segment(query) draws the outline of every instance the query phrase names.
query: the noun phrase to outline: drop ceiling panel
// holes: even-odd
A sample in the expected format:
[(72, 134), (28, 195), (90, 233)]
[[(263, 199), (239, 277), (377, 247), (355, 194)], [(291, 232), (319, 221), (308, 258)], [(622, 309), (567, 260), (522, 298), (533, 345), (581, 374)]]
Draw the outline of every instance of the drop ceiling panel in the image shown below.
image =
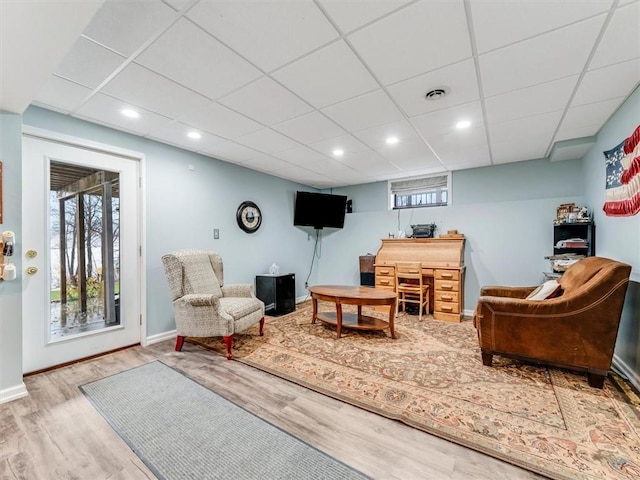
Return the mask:
[(207, 102), (201, 105), (209, 105), (189, 113), (180, 119), (185, 123), (206, 131), (215, 135), (229, 139), (233, 139), (261, 129), (262, 125), (250, 119), (232, 111), (225, 107), (215, 103)]
[(211, 99), (216, 99), (261, 76), (261, 72), (256, 68), (188, 20), (183, 18), (176, 23), (138, 57), (135, 61)]
[(308, 185), (317, 188), (321, 188), (335, 186), (336, 182), (332, 179), (302, 167), (296, 166), (292, 166), (278, 171), (278, 176), (304, 185)]
[[(400, 143), (415, 141), (420, 141), (420, 138), (412, 126), (405, 120), (399, 121), (355, 132), (354, 135), (365, 144), (375, 149), (386, 145), (386, 139), (390, 137), (397, 137)], [(393, 149), (393, 146), (388, 147)]]
[(84, 31), (84, 35), (109, 48), (126, 56), (130, 55), (144, 44), (151, 37), (158, 34), (168, 27), (177, 17), (176, 12), (160, 0), (152, 0), (128, 2), (113, 0), (107, 0)]
[(298, 142), (294, 141), (283, 135), (268, 128), (265, 128), (240, 137), (235, 139), (236, 142), (257, 150), (268, 154), (288, 150), (300, 146)]
[(276, 125), (272, 128), (304, 144), (308, 144), (322, 140), (342, 135), (346, 133), (344, 130), (326, 117), (316, 111)]
[(570, 106), (577, 106), (601, 101), (614, 98), (624, 97), (637, 86), (640, 81), (640, 57), (629, 61), (589, 71), (585, 74), (575, 95)]
[(425, 138), (429, 138), (445, 134), (455, 130), (457, 122), (464, 121), (470, 121), (472, 127), (476, 128), (484, 124), (481, 104), (477, 101), (421, 115), (410, 119), (410, 121), (415, 127)]
[(408, 141), (389, 146), (385, 145), (376, 149), (376, 152), (385, 159), (401, 169), (406, 170), (410, 170), (418, 168), (422, 168), (440, 166), (439, 162), (429, 147), (423, 141)]
[(336, 137), (311, 144), (310, 147), (330, 157), (334, 157), (333, 151), (337, 149), (343, 150), (344, 154), (337, 160), (342, 161), (344, 157), (348, 157), (350, 154), (358, 152), (369, 151), (370, 149), (351, 135), (344, 135), (342, 136)]
[(220, 99), (220, 103), (238, 112), (255, 119), (268, 126), (274, 125), (311, 111), (313, 108), (305, 102), (269, 77), (265, 76)]
[(266, 72), (273, 70), (337, 38), (338, 33), (314, 3), (309, 0), (301, 0), (294, 2), (217, 2), (203, 1), (198, 3), (188, 12), (187, 16), (231, 48)]
[(545, 136), (539, 136), (535, 135), (528, 138), (517, 141), (509, 141), (492, 144), (492, 156), (494, 164), (502, 164), (544, 158), (548, 145), (548, 138)]
[(273, 73), (273, 77), (285, 86), (314, 106), (320, 108), (374, 90), (379, 86), (348, 46), (342, 41), (338, 41), (311, 54)]
[(510, 120), (561, 110), (567, 106), (578, 80), (578, 75), (576, 75), (503, 94), (492, 97), (485, 100), (486, 113), (490, 123), (498, 123)]
[(602, 15), (498, 50), (479, 56), (479, 62), (484, 94), (488, 97), (564, 77), (577, 74), (581, 72), (593, 48), (606, 16)]
[(597, 134), (602, 126), (617, 109), (624, 99), (623, 97), (574, 107), (568, 110), (555, 139), (557, 141), (591, 136)]
[(459, 0), (444, 2), (422, 2), (413, 4), (351, 34), (348, 38), (363, 58), (373, 70), (375, 75), (386, 85), (454, 63), (472, 56), (463, 2)]
[(467, 129), (463, 131), (455, 131), (439, 136), (427, 139), (428, 142), (437, 153), (440, 160), (445, 167), (453, 169), (460, 169), (462, 165), (466, 165), (481, 166), (490, 163), (491, 159), (489, 151), (485, 129), (481, 127)]
[(403, 119), (404, 117), (385, 92), (379, 89), (375, 91), (322, 109), (322, 112), (349, 131), (357, 131), (389, 123)]
[[(591, 16), (607, 12), (613, 0), (578, 1), (573, 0), (569, 2), (563, 1), (550, 2), (546, 1), (506, 1), (502, 2), (476, 1), (470, 3), (478, 52), (482, 53), (508, 45), (587, 18)], [(495, 20), (499, 18), (499, 28)]]
[(362, 1), (326, 0), (319, 0), (319, 2), (327, 12), (343, 33), (348, 33), (353, 30), (384, 16), (410, 2), (406, 0)]
[(368, 176), (392, 173), (397, 173), (399, 168), (372, 150), (365, 150), (367, 151), (354, 152), (344, 157), (340, 158), (340, 162), (346, 165), (356, 171)]
[(262, 154), (247, 161), (242, 163), (242, 166), (252, 169), (268, 173), (275, 172), (291, 166), (292, 165), (284, 161), (265, 154)]
[(202, 149), (201, 151), (216, 158), (234, 163), (242, 163), (258, 156), (261, 152), (249, 148), (243, 145), (241, 145), (232, 141), (227, 141), (219, 144), (212, 145)]
[(103, 82), (106, 77), (113, 72), (121, 65), (125, 58), (81, 36), (75, 43), (72, 49), (62, 62), (53, 72), (60, 76), (93, 89)]
[(91, 92), (90, 89), (52, 75), (35, 98), (36, 102), (44, 106), (51, 106), (58, 110), (62, 110), (66, 113), (75, 110)]
[(312, 149), (305, 146), (299, 147), (273, 154), (273, 156), (289, 162), (290, 164), (303, 165), (315, 162), (327, 160), (326, 156)]
[[(479, 95), (475, 65), (473, 60), (469, 59), (462, 62), (405, 80), (388, 87), (389, 92), (408, 116), (413, 116), (470, 102), (479, 99)], [(437, 88), (445, 89), (446, 96), (431, 100), (425, 98), (426, 93)]]
[(227, 140), (210, 134), (206, 132), (200, 131), (201, 138), (197, 139), (188, 138), (187, 134), (195, 129), (185, 124), (178, 122), (172, 122), (151, 133), (149, 137), (157, 140), (191, 150), (200, 151), (210, 148)]
[(640, 21), (640, 1), (617, 9), (597, 49), (589, 66), (591, 69), (626, 61), (640, 57), (640, 38), (638, 33)]
[(125, 108), (132, 108), (132, 105), (117, 99), (101, 94), (96, 94), (81, 107), (74, 115), (80, 118), (108, 125), (141, 135), (145, 135), (153, 131), (170, 122), (170, 119), (138, 107), (134, 108), (140, 113), (140, 118), (127, 118), (119, 112)]
[[(496, 161), (496, 152), (501, 152), (505, 149), (500, 147), (506, 145), (512, 146), (518, 144), (527, 145), (537, 151), (542, 150), (541, 157), (550, 145), (554, 133), (560, 121), (563, 112), (553, 112), (495, 124), (488, 125), (490, 146), (494, 161)], [(526, 154), (520, 155), (517, 148), (512, 153), (515, 162), (525, 159)]]
[(171, 118), (177, 118), (199, 108), (208, 103), (208, 99), (169, 80), (141, 66), (134, 64), (130, 64), (105, 86), (101, 91), (132, 104)]

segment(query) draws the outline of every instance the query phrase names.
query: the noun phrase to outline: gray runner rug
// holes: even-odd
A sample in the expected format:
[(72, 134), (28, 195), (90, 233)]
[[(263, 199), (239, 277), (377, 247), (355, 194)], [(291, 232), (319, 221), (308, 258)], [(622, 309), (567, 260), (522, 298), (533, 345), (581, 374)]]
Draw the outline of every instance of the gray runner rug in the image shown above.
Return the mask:
[(228, 479), (241, 480), (258, 479), (262, 480), (281, 479), (301, 480), (322, 479), (333, 480), (364, 479), (368, 477), (227, 400), (158, 360), (82, 386), (81, 390), (114, 429), (159, 479), (181, 479)]

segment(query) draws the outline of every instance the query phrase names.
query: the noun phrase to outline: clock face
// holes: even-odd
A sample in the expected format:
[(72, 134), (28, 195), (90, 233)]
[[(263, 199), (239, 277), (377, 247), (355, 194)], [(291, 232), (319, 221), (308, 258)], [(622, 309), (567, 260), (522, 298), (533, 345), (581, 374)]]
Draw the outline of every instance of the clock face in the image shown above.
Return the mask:
[(236, 217), (239, 227), (247, 233), (254, 233), (260, 227), (262, 219), (261, 213), (259, 208), (254, 202), (246, 201), (241, 203), (236, 213)]

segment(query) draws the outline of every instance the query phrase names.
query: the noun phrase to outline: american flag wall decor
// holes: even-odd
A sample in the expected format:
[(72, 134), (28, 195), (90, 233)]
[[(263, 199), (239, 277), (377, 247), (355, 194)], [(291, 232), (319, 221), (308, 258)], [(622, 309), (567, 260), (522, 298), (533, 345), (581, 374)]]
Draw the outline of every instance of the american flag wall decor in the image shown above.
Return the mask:
[(640, 210), (640, 124), (631, 135), (614, 148), (604, 152), (606, 169), (606, 184), (605, 201), (603, 209), (607, 216), (631, 216), (637, 214)]

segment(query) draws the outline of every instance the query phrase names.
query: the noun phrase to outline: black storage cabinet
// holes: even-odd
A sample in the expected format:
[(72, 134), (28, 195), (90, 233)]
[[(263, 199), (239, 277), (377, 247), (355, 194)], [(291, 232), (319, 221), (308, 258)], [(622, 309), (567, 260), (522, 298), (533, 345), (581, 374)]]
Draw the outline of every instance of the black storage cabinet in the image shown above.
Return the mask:
[(295, 274), (291, 273), (279, 275), (260, 275), (256, 276), (256, 297), (265, 303), (265, 314), (272, 316), (277, 316), (286, 314), (295, 311)]

